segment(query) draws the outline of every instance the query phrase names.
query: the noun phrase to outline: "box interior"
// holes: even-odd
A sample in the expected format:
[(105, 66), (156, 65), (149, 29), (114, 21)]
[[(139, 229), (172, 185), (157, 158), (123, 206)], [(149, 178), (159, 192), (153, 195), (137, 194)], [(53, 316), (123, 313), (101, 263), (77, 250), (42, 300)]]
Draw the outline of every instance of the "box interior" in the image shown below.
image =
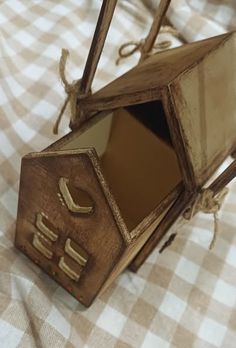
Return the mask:
[(163, 107), (161, 101), (157, 101), (149, 103), (141, 104), (124, 108), (118, 109), (105, 116), (73, 140), (64, 143), (60, 149), (66, 150), (71, 149), (94, 147), (100, 159), (100, 163), (103, 174), (115, 199), (128, 230), (131, 231), (160, 204), (163, 199), (182, 181), (182, 179), (176, 154), (172, 145), (170, 134)]

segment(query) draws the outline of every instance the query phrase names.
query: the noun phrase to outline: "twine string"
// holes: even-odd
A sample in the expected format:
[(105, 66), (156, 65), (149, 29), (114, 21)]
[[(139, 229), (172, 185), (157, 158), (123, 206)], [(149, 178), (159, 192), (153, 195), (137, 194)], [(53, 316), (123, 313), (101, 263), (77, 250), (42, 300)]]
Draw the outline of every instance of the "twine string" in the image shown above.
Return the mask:
[[(116, 61), (116, 65), (119, 65), (120, 61), (131, 56), (135, 53), (138, 52), (142, 53), (143, 51), (143, 47), (145, 42), (144, 38), (139, 41), (130, 41), (121, 45), (118, 52), (119, 57)], [(171, 47), (172, 43), (170, 40), (165, 40), (155, 44), (154, 45), (151, 52), (150, 52), (144, 55), (147, 57), (157, 53), (158, 50), (163, 50), (167, 49)], [(172, 27), (170, 26), (162, 26), (160, 33), (167, 33), (171, 34), (176, 37), (180, 36), (179, 35), (178, 31)]]
[(226, 195), (228, 192), (228, 188), (224, 187), (216, 196), (213, 191), (209, 189), (204, 189), (199, 193), (197, 198), (195, 202), (190, 209), (187, 209), (183, 215), (186, 220), (191, 220), (194, 215), (198, 212), (202, 212), (206, 214), (213, 214), (214, 220), (214, 231), (211, 243), (210, 242), (209, 249), (211, 250), (214, 248), (217, 238), (219, 231), (219, 222), (218, 213), (220, 210)]
[(53, 128), (53, 132), (54, 134), (58, 134), (58, 130), (62, 117), (63, 116), (65, 111), (68, 104), (70, 104), (71, 121), (73, 122), (75, 120), (77, 113), (77, 100), (80, 88), (80, 86), (81, 80), (77, 80), (72, 82), (73, 83), (69, 83), (65, 75), (66, 63), (69, 55), (69, 51), (65, 49), (62, 49), (59, 65), (59, 72), (60, 78), (63, 84), (66, 95), (67, 95), (61, 109), (54, 126)]

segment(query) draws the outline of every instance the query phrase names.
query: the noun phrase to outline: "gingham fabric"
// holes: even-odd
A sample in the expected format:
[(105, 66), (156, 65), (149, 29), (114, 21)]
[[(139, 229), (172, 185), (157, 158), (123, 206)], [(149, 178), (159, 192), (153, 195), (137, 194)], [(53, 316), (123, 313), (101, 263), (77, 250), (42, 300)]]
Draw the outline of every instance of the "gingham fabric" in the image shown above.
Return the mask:
[[(105, 293), (97, 299), (89, 309), (85, 310), (75, 300), (31, 262), (14, 248), (14, 240), (21, 156), (31, 151), (40, 151), (59, 138), (52, 135), (52, 127), (64, 98), (64, 92), (58, 78), (58, 63), (61, 47), (68, 48), (71, 54), (67, 72), (71, 79), (79, 78), (82, 72), (101, 2), (97, 0), (67, 0), (61, 1), (37, 0), (1, 0), (0, 5), (0, 313), (0, 348), (29, 347), (76, 347), (157, 348), (182, 347), (211, 348), (216, 347), (235, 348), (236, 336), (236, 183), (230, 184), (230, 190), (220, 215), (220, 235), (213, 251), (209, 252), (208, 247), (212, 237), (213, 225), (212, 215), (199, 214), (189, 223), (182, 226), (174, 225), (171, 232), (178, 231), (178, 238), (162, 255), (156, 249), (136, 274), (125, 271)], [(140, 39), (148, 31), (155, 1), (125, 1), (119, 0), (114, 18), (94, 85), (96, 89), (113, 79), (137, 62), (137, 55), (127, 59), (118, 67), (114, 65), (119, 45), (127, 41)], [(220, 33), (233, 28), (235, 21), (235, 0), (213, 1), (173, 0), (167, 16), (186, 40), (190, 41)], [(68, 118), (64, 117), (60, 130), (60, 137), (68, 131)], [(174, 46), (180, 42), (173, 38)]]

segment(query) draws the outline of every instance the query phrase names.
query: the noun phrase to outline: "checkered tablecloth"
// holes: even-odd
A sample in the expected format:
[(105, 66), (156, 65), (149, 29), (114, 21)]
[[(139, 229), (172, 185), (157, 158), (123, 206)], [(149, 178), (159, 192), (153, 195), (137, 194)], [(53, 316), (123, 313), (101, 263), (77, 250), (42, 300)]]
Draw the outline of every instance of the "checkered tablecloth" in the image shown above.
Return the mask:
[[(236, 348), (236, 182), (230, 185), (230, 190), (220, 215), (220, 235), (213, 251), (209, 252), (208, 247), (212, 236), (213, 226), (212, 216), (199, 214), (189, 223), (183, 226), (174, 226), (172, 231), (178, 230), (178, 238), (162, 255), (156, 249), (136, 275), (126, 271), (115, 282), (89, 309), (85, 310), (75, 300), (31, 262), (14, 248), (14, 240), (21, 156), (31, 151), (40, 151), (58, 138), (52, 134), (52, 127), (64, 98), (64, 93), (58, 77), (58, 64), (61, 47), (68, 48), (71, 53), (67, 72), (72, 80), (81, 76), (101, 2), (97, 0), (0, 0), (0, 313), (0, 348), (65, 347), (126, 348), (130, 347), (155, 348), (211, 348), (215, 347)], [(117, 67), (115, 62), (119, 45), (127, 41), (140, 39), (145, 36), (151, 22), (153, 7), (159, 2), (152, 0), (119, 0), (94, 86), (95, 90), (122, 73), (137, 62), (137, 56), (130, 57)], [(191, 41), (218, 34), (236, 27), (236, 0), (198, 0), (173, 0), (167, 16), (186, 40)], [(64, 117), (60, 129), (60, 137), (68, 131), (68, 118)], [(181, 43), (176, 39), (172, 38), (175, 46)]]

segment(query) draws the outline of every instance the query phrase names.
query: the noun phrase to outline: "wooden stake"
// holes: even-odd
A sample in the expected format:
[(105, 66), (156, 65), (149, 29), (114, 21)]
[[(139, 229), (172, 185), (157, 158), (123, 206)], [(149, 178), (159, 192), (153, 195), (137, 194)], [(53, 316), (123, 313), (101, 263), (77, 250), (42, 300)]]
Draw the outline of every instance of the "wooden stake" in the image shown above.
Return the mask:
[[(78, 98), (84, 98), (90, 93), (92, 84), (96, 71), (105, 42), (110, 25), (115, 9), (118, 0), (103, 0), (103, 1), (99, 16), (95, 31), (90, 49), (87, 59), (82, 78), (78, 95)], [(79, 126), (80, 123), (84, 121), (83, 116), (83, 112), (79, 107), (78, 112), (75, 120), (69, 125), (72, 129)]]
[(171, 2), (171, 0), (161, 0), (160, 4), (155, 15), (150, 31), (144, 43), (142, 48), (141, 55), (139, 63), (145, 60), (147, 56), (152, 49), (158, 35), (160, 31), (161, 26), (167, 11)]
[(210, 190), (213, 191), (214, 195), (216, 195), (226, 186), (236, 177), (236, 160), (232, 162), (217, 178), (209, 187)]
[(91, 89), (92, 84), (97, 67), (105, 42), (110, 25), (117, 2), (117, 0), (103, 0), (103, 2), (99, 16), (96, 28), (93, 39), (88, 56), (81, 82), (81, 86), (80, 90), (81, 94), (87, 94)]

